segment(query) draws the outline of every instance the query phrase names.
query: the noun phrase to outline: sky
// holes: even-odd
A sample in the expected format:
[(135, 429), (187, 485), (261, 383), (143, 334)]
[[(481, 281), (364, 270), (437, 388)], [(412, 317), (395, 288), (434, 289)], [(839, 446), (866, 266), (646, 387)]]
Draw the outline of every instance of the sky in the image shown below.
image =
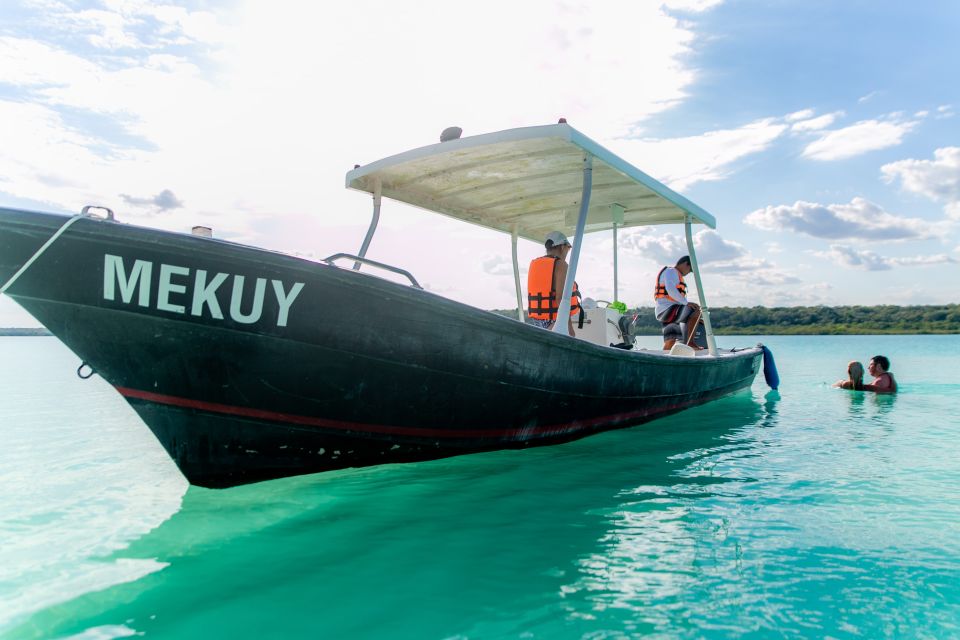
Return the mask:
[[(443, 128), (459, 125), (466, 136), (566, 119), (572, 126), (709, 211), (717, 220), (716, 231), (697, 226), (694, 240), (709, 306), (940, 304), (960, 302), (960, 3), (950, 0), (917, 2), (705, 0), (415, 2), (368, 0), (334, 3), (196, 0), (187, 2), (6, 0), (0, 6), (0, 206), (70, 214), (91, 203), (112, 208), (122, 222), (188, 233), (193, 225), (210, 226), (217, 237), (316, 259), (360, 248), (372, 211), (370, 195), (344, 189), (344, 175), (352, 167), (438, 141)], [(428, 290), (482, 308), (515, 308), (509, 237), (387, 200), (367, 257), (410, 270)], [(687, 253), (681, 226), (625, 229), (618, 234), (620, 299), (630, 306), (649, 306), (658, 268)], [(585, 297), (613, 300), (612, 233), (602, 232), (584, 238), (577, 279)], [(0, 299), (0, 326), (37, 326), (36, 322), (6, 297)], [(524, 284), (527, 265), (543, 247), (522, 239), (518, 250)]]

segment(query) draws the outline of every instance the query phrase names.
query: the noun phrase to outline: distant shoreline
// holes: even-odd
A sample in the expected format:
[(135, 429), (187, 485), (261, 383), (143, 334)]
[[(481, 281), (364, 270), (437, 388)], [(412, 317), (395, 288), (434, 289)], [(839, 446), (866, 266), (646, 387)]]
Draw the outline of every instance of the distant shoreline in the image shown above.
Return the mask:
[[(804, 328), (797, 328), (787, 331), (780, 329), (772, 328), (764, 331), (762, 326), (750, 330), (734, 328), (715, 329), (714, 333), (718, 336), (738, 336), (742, 335), (759, 336), (784, 336), (788, 335), (809, 336), (820, 336), (885, 335), (959, 335), (960, 331), (898, 331), (867, 329), (862, 331), (840, 330), (815, 330)], [(0, 329), (0, 337), (53, 337), (52, 333), (45, 329), (19, 328)], [(661, 335), (660, 333), (646, 330), (634, 334), (638, 336), (650, 336)]]
[[(953, 335), (960, 334), (960, 304), (905, 306), (884, 305), (880, 306), (802, 307), (715, 307), (709, 311), (715, 335)], [(648, 307), (629, 309), (628, 314), (636, 314), (637, 318), (633, 328), (634, 335), (661, 335), (661, 327), (654, 317), (653, 309)], [(46, 328), (0, 328), (0, 336), (47, 336), (52, 335)], [(495, 309), (491, 312), (513, 319), (517, 317), (517, 309)]]
[[(903, 306), (883, 305), (879, 306), (801, 307), (714, 307), (710, 309), (711, 322), (715, 335), (960, 335), (960, 305)], [(627, 315), (637, 314), (637, 318), (633, 328), (634, 335), (661, 335), (661, 327), (654, 317), (654, 310), (648, 307), (628, 309)], [(511, 318), (517, 318), (517, 309), (493, 311)]]
[(15, 336), (19, 337), (32, 336), (50, 336), (52, 335), (50, 331), (44, 328), (0, 328), (0, 336)]

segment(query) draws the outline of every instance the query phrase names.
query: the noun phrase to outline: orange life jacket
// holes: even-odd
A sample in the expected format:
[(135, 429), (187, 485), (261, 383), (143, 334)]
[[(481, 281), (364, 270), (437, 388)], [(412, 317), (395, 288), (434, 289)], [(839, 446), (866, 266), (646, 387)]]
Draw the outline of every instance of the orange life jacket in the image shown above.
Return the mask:
[[(663, 273), (670, 267), (663, 267), (657, 277), (657, 282), (655, 288), (654, 299), (667, 298), (672, 301), (676, 302), (667, 292), (665, 285), (661, 281)], [(676, 289), (686, 298), (687, 289), (682, 275), (678, 271), (679, 282)]]
[[(533, 319), (555, 321), (557, 317), (559, 298), (557, 291), (553, 288), (554, 274), (559, 257), (547, 255), (536, 259), (531, 262), (528, 274), (528, 316)], [(576, 282), (574, 282), (571, 300), (570, 316), (577, 315), (581, 310), (580, 301), (581, 295)]]

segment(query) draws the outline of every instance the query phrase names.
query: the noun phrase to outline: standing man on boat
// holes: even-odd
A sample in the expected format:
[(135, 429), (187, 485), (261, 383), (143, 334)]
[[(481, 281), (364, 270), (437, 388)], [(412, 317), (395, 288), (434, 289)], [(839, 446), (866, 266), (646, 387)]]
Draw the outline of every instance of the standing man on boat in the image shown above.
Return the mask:
[[(530, 264), (528, 274), (528, 317), (535, 326), (548, 329), (552, 328), (557, 319), (559, 304), (568, 269), (567, 257), (572, 247), (566, 236), (559, 231), (552, 231), (546, 236), (545, 243), (546, 255), (534, 259)], [(580, 303), (581, 295), (576, 282), (574, 282), (568, 321), (568, 334), (575, 336), (571, 317), (583, 313)]]
[[(658, 274), (654, 297), (655, 301), (655, 314), (658, 321), (663, 325), (678, 323), (685, 329), (682, 334), (684, 343), (697, 349), (692, 343), (697, 325), (701, 317), (700, 305), (688, 301), (686, 296), (687, 288), (683, 278), (692, 272), (692, 266), (689, 256), (684, 256), (679, 259), (674, 267), (663, 267)], [(668, 350), (677, 342), (676, 338), (670, 338), (665, 340), (663, 349)]]

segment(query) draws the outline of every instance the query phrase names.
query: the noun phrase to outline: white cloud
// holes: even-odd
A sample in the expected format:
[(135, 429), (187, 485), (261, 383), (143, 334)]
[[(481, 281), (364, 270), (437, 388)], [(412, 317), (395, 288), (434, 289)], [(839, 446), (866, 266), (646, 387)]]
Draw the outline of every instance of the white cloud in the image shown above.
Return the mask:
[(696, 13), (702, 12), (713, 8), (721, 4), (725, 0), (664, 0), (662, 4), (665, 9), (691, 12)]
[(762, 258), (746, 257), (742, 259), (728, 261), (710, 265), (709, 269), (711, 273), (716, 273), (729, 275), (748, 274), (756, 274), (763, 270), (772, 268), (773, 264), (769, 261)]
[(823, 252), (817, 251), (813, 253), (819, 257), (827, 259), (838, 265), (869, 271), (889, 270), (899, 266), (929, 266), (933, 265), (957, 263), (955, 259), (943, 254), (909, 257), (888, 258), (868, 250), (861, 250), (845, 245), (830, 245), (830, 250)]
[[(484, 273), (496, 276), (513, 276), (513, 268), (512, 259), (504, 257), (500, 255), (484, 255), (481, 260), (481, 267)], [(521, 274), (525, 269), (521, 268)]]
[(694, 244), (698, 258), (702, 263), (715, 262), (728, 262), (746, 256), (747, 252), (743, 245), (733, 241), (724, 240), (717, 231), (710, 229), (705, 229), (694, 235)]
[[(621, 3), (614, 12), (607, 6), (537, 0), (521, 3), (504, 0), (458, 7), (437, 0), (393, 6), (374, 0), (340, 3), (295, 3), (280, 11), (274, 4), (245, 0), (205, 13), (144, 1), (110, 0), (95, 7), (117, 15), (80, 15), (71, 4), (47, 3), (29, 18), (39, 29), (8, 28), (0, 49), (0, 81), (12, 89), (0, 103), (0, 195), (71, 211), (93, 202), (114, 208), (121, 220), (183, 231), (198, 223), (213, 227), (216, 237), (318, 256), (358, 248), (370, 217), (369, 198), (343, 189), (343, 173), (352, 166), (435, 141), (444, 126), (459, 125), (469, 135), (520, 126), (551, 123), (561, 116), (602, 144), (629, 134), (648, 118), (683, 101), (697, 73), (690, 55), (696, 38), (688, 15), (680, 20), (659, 3)], [(453, 225), (394, 203), (387, 203), (368, 256), (411, 270), (426, 287), (485, 309), (513, 304), (511, 278), (490, 278), (482, 271), (509, 272), (509, 238), (462, 225)], [(622, 272), (621, 287), (635, 276), (643, 295), (648, 295), (648, 279)], [(521, 266), (543, 248), (522, 242)], [(585, 255), (582, 281), (595, 280)], [(713, 2), (686, 4), (684, 10), (706, 10)], [(438, 264), (460, 264), (464, 269), (437, 269)], [(161, 203), (184, 205), (159, 211)], [(595, 269), (609, 272), (609, 260)], [(176, 196), (157, 199), (166, 190)]]
[(835, 291), (832, 285), (820, 282), (786, 287), (777, 287), (766, 290), (762, 301), (765, 306), (812, 306), (835, 303), (831, 298)]
[(793, 122), (801, 120), (805, 120), (811, 118), (815, 114), (815, 110), (807, 108), (809, 109), (800, 110), (786, 115), (785, 120), (789, 122)]
[(830, 260), (836, 264), (844, 266), (859, 268), (870, 271), (887, 270), (891, 269), (890, 261), (871, 251), (857, 250), (851, 247), (843, 245), (831, 245), (829, 251), (823, 252), (814, 252), (814, 255)]
[(191, 11), (183, 7), (137, 0), (101, 0), (102, 9), (76, 9), (64, 3), (36, 3), (43, 8), (45, 23), (49, 26), (57, 27), (73, 36), (82, 36), (91, 46), (107, 51), (159, 49), (171, 45), (186, 45), (201, 41), (207, 46), (223, 41), (227, 36), (227, 30), (220, 24), (213, 13), (206, 11)]
[[(689, 253), (685, 237), (669, 232), (658, 233), (647, 227), (639, 227), (630, 230), (619, 236), (619, 246), (622, 250), (661, 265), (673, 265), (680, 257)], [(704, 229), (693, 234), (694, 247), (699, 264), (734, 260), (747, 255), (745, 248), (738, 243), (724, 240), (716, 230)]]
[(129, 27), (135, 26), (136, 22), (119, 13), (100, 10), (84, 10), (67, 15), (78, 29), (90, 32), (87, 38), (89, 43), (95, 47), (107, 49), (136, 48), (144, 47), (143, 43), (133, 34), (128, 31)]
[[(764, 265), (767, 270), (753, 271), (745, 271), (742, 275), (745, 282), (750, 285), (765, 287), (779, 288), (788, 285), (792, 286), (801, 284), (803, 280), (784, 271), (775, 270), (770, 266)], [(761, 300), (753, 298), (758, 302)]]
[[(619, 8), (538, 0), (521, 4), (504, 0), (455, 10), (438, 0), (388, 8), (375, 0), (360, 0), (350, 5), (301, 3), (288, 10), (251, 0), (206, 13), (142, 1), (110, 0), (99, 7), (117, 16), (78, 15), (68, 4), (46, 3), (31, 18), (44, 29), (28, 32), (11, 28), (0, 42), (0, 80), (21, 94), (0, 101), (0, 195), (72, 212), (89, 203), (111, 206), (121, 220), (184, 232), (197, 223), (213, 227), (216, 237), (287, 251), (323, 256), (359, 247), (369, 219), (369, 198), (343, 189), (343, 174), (354, 165), (434, 142), (444, 126), (459, 125), (469, 135), (514, 127), (555, 122), (560, 115), (605, 146), (632, 133), (649, 117), (682, 102), (697, 74), (689, 55), (696, 40), (690, 22), (674, 17), (659, 3), (622, 3)], [(451, 227), (401, 205), (388, 202), (369, 256), (414, 271), (423, 285), (485, 309), (513, 303), (510, 278), (476, 284), (466, 274), (436, 269), (438, 263), (468, 264), (482, 274), (484, 265), (447, 247)], [(469, 227), (457, 241), (490, 257), (503, 251), (503, 237)], [(162, 209), (152, 200), (167, 189), (183, 207)], [(686, 4), (684, 10), (707, 9), (716, 2)], [(488, 262), (487, 269), (507, 271), (510, 264)], [(637, 278), (639, 292), (648, 293), (647, 278)], [(731, 138), (760, 135), (748, 129)], [(714, 144), (724, 146), (728, 137), (719, 134)], [(583, 282), (591, 275), (585, 258)], [(490, 34), (497, 34), (497, 46), (490, 47)], [(621, 287), (633, 277), (622, 272)], [(90, 41), (104, 46), (90, 52)], [(669, 159), (682, 168), (683, 157)], [(411, 251), (411, 236), (421, 250)]]
[(843, 115), (842, 111), (822, 115), (818, 117), (805, 119), (798, 121), (791, 125), (791, 130), (797, 132), (817, 131), (825, 128), (831, 125), (839, 117)]
[(666, 183), (672, 188), (681, 191), (698, 182), (719, 180), (728, 176), (737, 161), (767, 149), (784, 133), (788, 126), (772, 118), (752, 122), (739, 128), (712, 131), (696, 136), (668, 139), (632, 139), (615, 141), (610, 144), (612, 149)]
[[(705, 229), (694, 234), (694, 245), (701, 273), (706, 277), (722, 279), (725, 286), (737, 291), (741, 301), (754, 299), (755, 295), (750, 293), (751, 286), (776, 286), (801, 283), (799, 279), (765, 259), (753, 257), (744, 246), (736, 242), (726, 240), (715, 230)], [(625, 252), (651, 261), (658, 265), (674, 265), (678, 258), (689, 253), (684, 237), (671, 233), (656, 233), (647, 228), (640, 228), (626, 233), (620, 240), (619, 245)]]
[[(690, 16), (669, 13), (706, 11), (720, 3), (715, 0), (685, 0), (598, 6), (540, 0), (522, 3), (502, 1), (456, 9), (438, 0), (398, 6), (363, 0), (350, 5), (295, 3), (282, 10), (263, 2), (193, 3), (189, 6), (222, 7), (208, 12), (141, 0), (104, 0), (94, 10), (76, 11), (77, 3), (44, 2), (32, 20), (43, 25), (37, 35), (8, 24), (0, 41), (0, 81), (13, 89), (0, 104), (0, 193), (73, 211), (92, 202), (114, 207), (122, 220), (181, 230), (208, 223), (219, 237), (319, 256), (358, 247), (369, 220), (369, 197), (343, 190), (343, 173), (352, 166), (434, 141), (447, 125), (462, 125), (466, 135), (569, 118), (572, 125), (677, 189), (725, 177), (793, 131), (822, 140), (840, 116), (806, 109), (737, 126), (723, 121), (712, 131), (675, 139), (636, 138), (649, 117), (679, 105), (696, 86), (695, 48), (700, 40)], [(479, 286), (466, 275), (436, 264), (460, 264), (483, 275), (510, 273), (509, 239), (468, 228), (461, 237), (402, 206), (387, 204), (370, 256), (412, 270), (426, 287), (484, 308), (513, 304), (512, 278), (485, 278)], [(800, 304), (817, 291), (774, 263), (774, 250), (755, 258), (741, 245), (699, 232), (697, 245), (708, 286), (731, 303)], [(682, 235), (644, 238), (632, 259), (643, 269), (642, 255), (668, 265), (687, 252)], [(610, 264), (584, 252), (578, 277), (592, 293), (609, 279)], [(649, 272), (621, 270), (621, 298), (649, 297)], [(543, 249), (525, 241), (520, 251), (537, 256)], [(953, 113), (946, 104), (934, 113), (943, 118)], [(756, 285), (765, 286), (763, 300), (757, 298)], [(907, 224), (902, 235), (918, 232)], [(492, 288), (506, 293), (492, 298)]]
[[(88, 189), (90, 175), (109, 173), (112, 162), (94, 149), (105, 144), (100, 140), (66, 125), (58, 113), (41, 105), (0, 100), (0, 136), (4, 141), (0, 154), (0, 189), (18, 197), (61, 204), (66, 200), (88, 200), (95, 197)], [(111, 153), (120, 153), (113, 147)], [(52, 189), (51, 183), (58, 184)]]
[(152, 2), (139, 2), (138, 6), (140, 11), (151, 16), (163, 25), (161, 32), (167, 34), (171, 34), (171, 41), (179, 43), (186, 41), (201, 42), (208, 46), (226, 41), (230, 35), (230, 28), (220, 22), (215, 14), (209, 11), (191, 11), (184, 8), (168, 5), (156, 5)]
[(841, 129), (825, 132), (823, 136), (807, 145), (803, 152), (804, 157), (823, 161), (840, 160), (900, 144), (904, 136), (916, 126), (916, 121), (880, 120), (866, 120)]
[[(658, 234), (645, 227), (641, 227), (634, 230), (628, 231), (619, 236), (619, 246), (621, 250), (662, 265), (673, 265), (678, 258), (689, 253), (684, 239), (676, 234), (668, 233)], [(696, 247), (696, 237), (699, 233), (694, 235)]]
[(955, 264), (959, 261), (945, 254), (937, 254), (933, 255), (928, 255), (900, 258), (891, 258), (892, 263), (901, 266), (926, 266), (942, 264)]
[(921, 195), (935, 201), (944, 203), (946, 213), (950, 218), (960, 221), (960, 147), (945, 147), (935, 150), (933, 160), (925, 160), (907, 159), (883, 165), (880, 169), (885, 181), (889, 183), (899, 180), (904, 190)]
[(858, 103), (864, 103), (870, 100), (881, 93), (878, 91), (874, 91), (858, 98)]
[(94, 75), (101, 69), (98, 65), (68, 52), (31, 39), (6, 36), (0, 38), (0, 82), (19, 87), (35, 88), (39, 87), (68, 85), (75, 77)]
[(163, 211), (180, 208), (185, 206), (170, 189), (165, 189), (153, 197), (139, 197), (126, 194), (120, 194), (120, 197), (127, 203), (136, 207), (145, 207), (152, 210)]
[(744, 222), (766, 231), (795, 231), (819, 238), (832, 239), (854, 239), (870, 241), (884, 241), (929, 238), (931, 234), (929, 223), (920, 219), (895, 216), (863, 198), (856, 197), (848, 204), (822, 204), (798, 201), (791, 205), (768, 206), (745, 215)]
[[(95, 13), (73, 11), (61, 4), (44, 5), (42, 19), (68, 36), (76, 29), (89, 36), (116, 26), (143, 47), (84, 56), (64, 48), (67, 38), (0, 38), (0, 81), (30, 93), (30, 108), (11, 100), (3, 106), (17, 114), (18, 137), (0, 147), (0, 168), (18, 167), (0, 188), (16, 197), (52, 203), (72, 210), (91, 200), (109, 203), (121, 193), (150, 194), (168, 187), (198, 212), (237, 210), (277, 217), (318, 201), (318, 185), (322, 185), (324, 210), (345, 209), (335, 203), (358, 201), (342, 190), (342, 173), (353, 164), (432, 142), (444, 125), (461, 124), (467, 135), (511, 127), (552, 122), (564, 115), (576, 127), (605, 142), (682, 100), (695, 75), (687, 60), (694, 34), (655, 4), (630, 3), (615, 12), (587, 5), (498, 1), (454, 16), (447, 2), (423, 2), (388, 12), (371, 0), (347, 6), (302, 4), (292, 12), (255, 2), (241, 3), (234, 14), (222, 16), (151, 3), (113, 0)], [(154, 148), (147, 153), (64, 117), (65, 113), (109, 117), (112, 128)], [(43, 173), (70, 177), (74, 188), (52, 189), (37, 177)], [(437, 28), (438, 18), (445, 16), (471, 28)], [(204, 57), (181, 43), (203, 39)], [(489, 33), (498, 33), (498, 47), (489, 47)], [(623, 83), (623, 78), (643, 76), (644, 82)]]

